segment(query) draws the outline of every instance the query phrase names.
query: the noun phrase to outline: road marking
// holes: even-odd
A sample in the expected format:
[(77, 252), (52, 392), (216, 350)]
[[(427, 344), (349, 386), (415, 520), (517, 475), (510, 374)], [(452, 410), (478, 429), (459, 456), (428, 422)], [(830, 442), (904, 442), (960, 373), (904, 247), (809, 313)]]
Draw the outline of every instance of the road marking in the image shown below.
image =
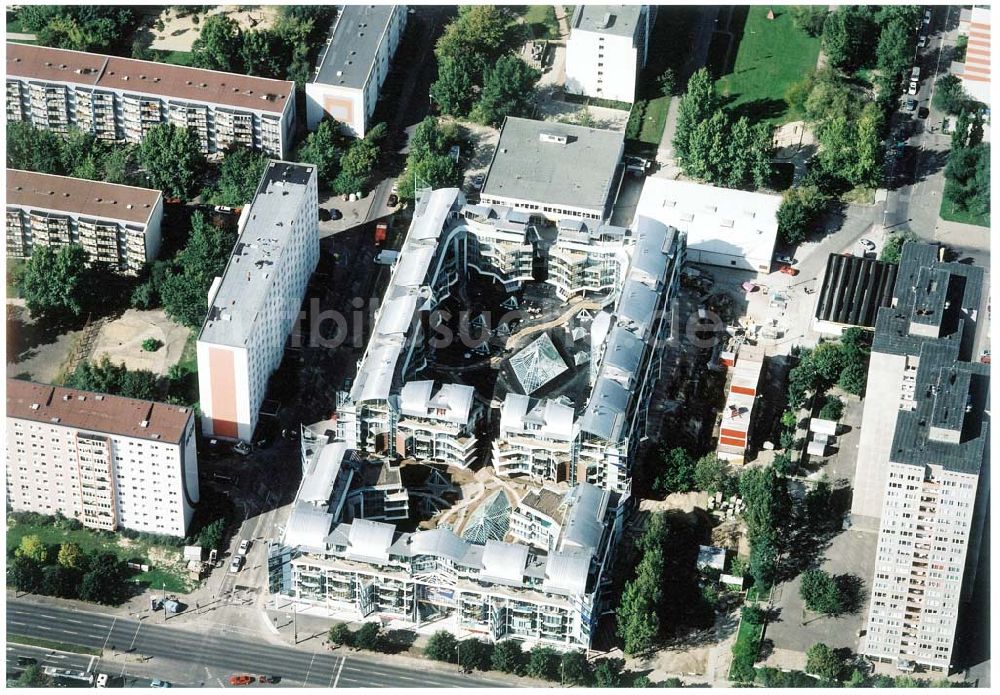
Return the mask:
[(333, 681), (331, 687), (336, 688), (338, 683), (346, 661), (346, 654), (342, 658), (340, 665), (336, 673), (336, 677)]
[(54, 629), (48, 626), (38, 625), (34, 627), (37, 629), (52, 631)]
[(65, 630), (64, 628), (63, 633), (73, 635), (79, 635), (80, 633), (66, 629)]
[(11, 620), (8, 621), (9, 624), (25, 626), (27, 625), (27, 623)]
[(64, 621), (67, 622), (77, 624), (85, 624), (81, 621), (73, 619), (68, 619), (68, 618)]
[(38, 617), (51, 619), (54, 620), (62, 620), (62, 618), (55, 616), (44, 614), (38, 614)]
[(316, 654), (314, 650), (310, 663), (304, 678), (303, 683), (306, 684), (308, 683), (308, 679)]
[(92, 656), (89, 663), (87, 668), (87, 672), (93, 672), (93, 668), (96, 657)]

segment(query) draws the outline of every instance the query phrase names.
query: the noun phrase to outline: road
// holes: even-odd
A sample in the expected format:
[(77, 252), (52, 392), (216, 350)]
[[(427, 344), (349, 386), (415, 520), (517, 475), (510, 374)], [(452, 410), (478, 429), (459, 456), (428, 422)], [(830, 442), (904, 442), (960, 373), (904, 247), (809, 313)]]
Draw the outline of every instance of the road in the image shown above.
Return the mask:
[[(74, 655), (54, 655), (47, 661), (73, 665), (86, 663), (97, 672), (165, 679), (177, 685), (200, 686), (225, 686), (231, 674), (262, 673), (278, 676), (282, 685), (317, 687), (383, 687), (394, 688), (511, 687), (507, 683), (478, 676), (432, 670), (433, 662), (404, 661), (343, 651), (333, 652), (319, 648), (307, 651), (251, 639), (220, 626), (193, 631), (90, 612), (76, 611), (50, 605), (38, 606), (22, 599), (7, 599), (7, 631), (103, 650), (106, 657), (99, 659)], [(37, 650), (16, 651), (36, 657)]]

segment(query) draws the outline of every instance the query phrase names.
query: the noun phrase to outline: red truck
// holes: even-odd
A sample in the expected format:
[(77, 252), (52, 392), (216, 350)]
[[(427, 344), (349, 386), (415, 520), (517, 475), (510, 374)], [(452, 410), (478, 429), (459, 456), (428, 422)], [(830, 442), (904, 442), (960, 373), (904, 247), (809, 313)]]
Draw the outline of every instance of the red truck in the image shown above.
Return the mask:
[(388, 224), (383, 222), (377, 224), (374, 234), (374, 244), (381, 246), (385, 241), (387, 236), (388, 228)]

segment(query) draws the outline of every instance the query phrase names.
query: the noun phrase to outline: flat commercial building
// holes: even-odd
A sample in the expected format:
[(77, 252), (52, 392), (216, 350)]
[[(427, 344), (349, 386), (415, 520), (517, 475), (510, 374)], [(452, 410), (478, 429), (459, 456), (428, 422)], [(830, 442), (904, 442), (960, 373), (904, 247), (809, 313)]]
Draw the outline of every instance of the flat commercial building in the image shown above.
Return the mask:
[(150, 533), (185, 537), (199, 494), (194, 412), (189, 408), (88, 392), (13, 379), (7, 379), (6, 499), (9, 510), (53, 515), (59, 513), (78, 520), (90, 528), (113, 531), (123, 528)]
[(243, 209), (238, 224), (239, 236), (223, 275), (214, 282), (208, 296), (208, 312), (197, 342), (198, 373), (203, 434), (249, 442), (253, 434), (269, 377), (281, 362), (286, 339), (295, 325), (306, 288), (319, 258), (317, 178), (315, 166), (273, 161), (268, 165), (251, 203)]
[(295, 84), (291, 82), (90, 53), (7, 42), (7, 121), (28, 121), (36, 127), (64, 134), (72, 127), (111, 142), (139, 143), (154, 126), (167, 122), (194, 130), (204, 153), (222, 152), (231, 146), (246, 146), (279, 158), (289, 154), (295, 119)]
[(307, 123), (310, 130), (315, 129), (324, 117), (330, 117), (343, 124), (348, 133), (362, 138), (372, 125), (370, 121), (391, 63), (403, 35), (407, 18), (407, 6), (387, 5), (344, 5), (339, 8), (339, 14), (325, 48), (320, 52), (314, 77), (306, 86)]
[(777, 212), (782, 200), (780, 196), (718, 187), (699, 183), (656, 177), (646, 177), (636, 213), (669, 225), (687, 234), (688, 260), (693, 262), (754, 271), (758, 273), (770, 273), (777, 235)]
[(543, 216), (554, 221), (569, 217), (601, 222), (609, 218), (623, 170), (624, 133), (553, 122), (507, 117), (501, 129), (498, 143), (481, 191), (480, 199), (483, 204), (509, 207)]
[(160, 245), (160, 230), (163, 213), (163, 197), (160, 191), (13, 169), (7, 169), (7, 257), (12, 258), (28, 258), (36, 248), (80, 244), (87, 251), (90, 262), (120, 274), (134, 276), (142, 270), (143, 266), (156, 258)]
[(566, 45), (566, 92), (628, 103), (635, 101), (638, 78), (647, 61), (650, 33), (654, 17), (650, 7), (637, 5), (601, 6), (581, 5), (576, 7), (571, 20), (570, 35)]

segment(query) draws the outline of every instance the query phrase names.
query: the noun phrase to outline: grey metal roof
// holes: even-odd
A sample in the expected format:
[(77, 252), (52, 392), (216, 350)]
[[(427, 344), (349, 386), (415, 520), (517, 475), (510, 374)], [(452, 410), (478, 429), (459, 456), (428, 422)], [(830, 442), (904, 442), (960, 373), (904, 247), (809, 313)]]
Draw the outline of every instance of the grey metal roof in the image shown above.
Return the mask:
[[(562, 205), (592, 209), (602, 214), (612, 194), (612, 186), (621, 158), (624, 142), (624, 133), (566, 124), (508, 117), (503, 124), (498, 143), (482, 191), (482, 195), (533, 201), (548, 205)], [(544, 134), (568, 137), (568, 143), (544, 142), (539, 139)]]
[(299, 547), (320, 552), (325, 549), (327, 536), (333, 524), (334, 517), (323, 509), (302, 501), (298, 501), (294, 506), (287, 522), (283, 541), (285, 545), (292, 547)]
[(494, 540), (487, 540), (482, 558), (483, 568), (481, 573), (482, 579), (504, 583), (522, 583), (529, 552), (529, 547), (525, 545), (505, 543)]
[(342, 462), (347, 449), (346, 442), (331, 442), (322, 447), (319, 456), (314, 459), (302, 482), (298, 498), (304, 501), (321, 504), (328, 502), (333, 492), (337, 479), (341, 472)]
[(317, 59), (318, 70), (313, 82), (359, 89), (363, 88), (374, 66), (380, 43), (384, 40), (395, 5), (342, 5), (335, 23), (330, 42)]
[(569, 548), (590, 549), (598, 549), (604, 530), (604, 517), (607, 507), (610, 493), (589, 483), (580, 483), (569, 492), (569, 509), (558, 549), (565, 550)]
[(566, 592), (579, 595), (586, 593), (587, 583), (591, 561), (590, 555), (578, 552), (553, 552), (548, 556), (545, 568), (543, 587), (546, 591), (557, 593)]
[(645, 347), (645, 343), (633, 333), (618, 325), (612, 330), (604, 352), (603, 363), (604, 374), (625, 383), (631, 383), (635, 378)]
[[(295, 219), (295, 214), (303, 203), (310, 182), (316, 175), (314, 166), (278, 161), (270, 161), (249, 208), (243, 212), (244, 226), (233, 250), (199, 336), (199, 341), (244, 348), (251, 334), (261, 328), (256, 325), (257, 316), (263, 309), (274, 280), (274, 269), (280, 267), (281, 257), (292, 244), (319, 243), (314, 207), (311, 212), (313, 219)], [(283, 298), (289, 316), (294, 316), (299, 308), (300, 297)], [(308, 233), (313, 238), (306, 240), (296, 238)], [(307, 207), (305, 214), (311, 214)]]
[(389, 555), (389, 549), (392, 545), (395, 527), (390, 524), (362, 519), (356, 519), (352, 522), (348, 537), (348, 552), (349, 556), (367, 559), (382, 560), (387, 560)]
[(457, 536), (451, 529), (438, 528), (434, 529), (419, 531), (409, 534), (409, 551), (411, 555), (429, 555), (446, 558), (456, 562), (461, 562), (468, 552), (467, 543)]
[[(921, 348), (914, 392), (915, 410), (899, 412), (889, 460), (897, 463), (915, 465), (939, 465), (948, 470), (971, 474), (980, 474), (989, 437), (988, 424), (984, 414), (988, 404), (991, 369), (986, 364), (958, 361), (957, 342), (924, 342)], [(943, 441), (935, 435), (934, 429), (947, 430), (955, 437), (955, 441)]]
[(617, 441), (621, 436), (630, 395), (629, 391), (616, 381), (601, 376), (597, 381), (581, 421), (581, 430), (610, 442)]
[(617, 36), (634, 37), (640, 22), (640, 14), (644, 8), (640, 5), (596, 6), (581, 6), (576, 7), (572, 18), (571, 31), (576, 29)]
[(618, 323), (627, 327), (637, 335), (645, 339), (653, 321), (655, 309), (659, 298), (660, 292), (630, 277), (625, 283), (620, 295), (617, 311)]
[(822, 286), (816, 308), (816, 319), (840, 324), (870, 328), (874, 328), (879, 307), (890, 307), (899, 265), (857, 256), (831, 253), (828, 258)]
[(640, 280), (651, 286), (663, 281), (666, 273), (668, 260), (671, 256), (675, 237), (677, 233), (675, 229), (645, 216), (638, 216), (635, 223), (635, 244), (632, 251), (629, 275), (636, 280)]

